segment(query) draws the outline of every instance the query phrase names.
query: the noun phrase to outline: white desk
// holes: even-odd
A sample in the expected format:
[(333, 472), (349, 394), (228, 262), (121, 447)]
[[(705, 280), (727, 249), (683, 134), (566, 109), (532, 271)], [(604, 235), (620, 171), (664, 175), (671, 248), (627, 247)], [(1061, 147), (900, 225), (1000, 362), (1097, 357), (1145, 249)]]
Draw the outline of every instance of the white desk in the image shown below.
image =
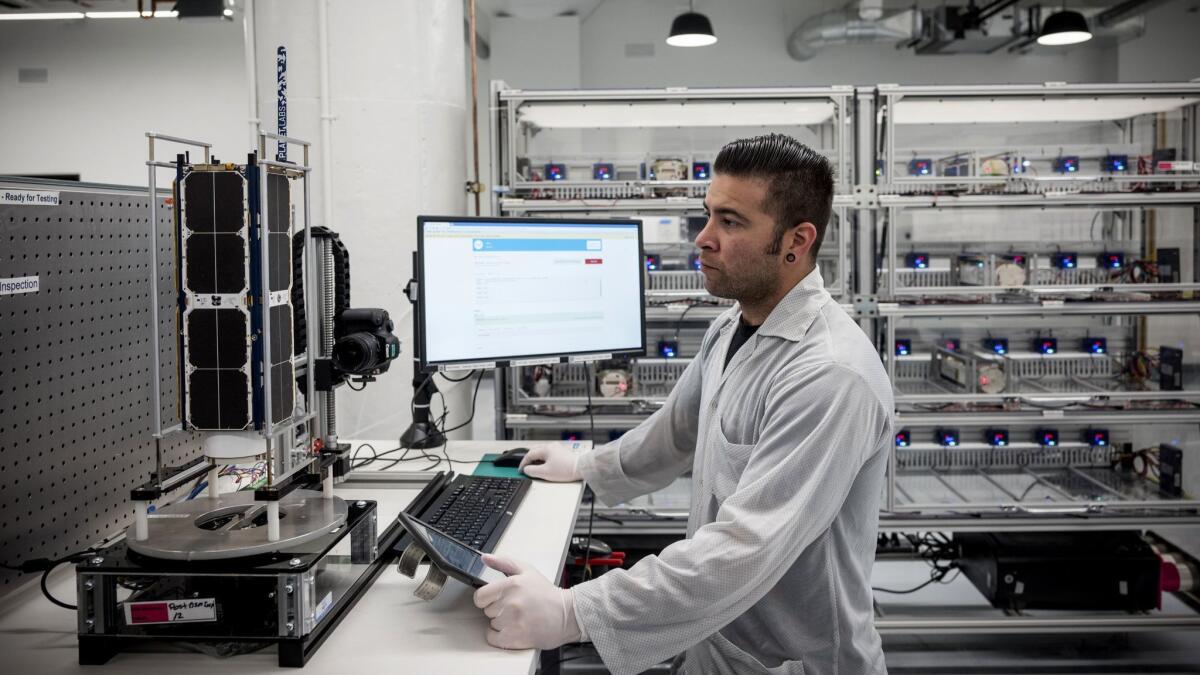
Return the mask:
[[(300, 672), (342, 675), (347, 672), (477, 673), (523, 675), (534, 673), (538, 656), (535, 650), (507, 651), (494, 648), (486, 643), (487, 619), (472, 603), (472, 589), (451, 579), (437, 599), (428, 603), (411, 595), (420, 581), (402, 576), (390, 565)], [(4, 672), (51, 673), (133, 673), (211, 674), (216, 669), (229, 673), (279, 673), (275, 649), (223, 659), (192, 653), (121, 653), (104, 666), (80, 667), (77, 662), (76, 614), (49, 604), (41, 595), (35, 582), (4, 601), (0, 608), (0, 651)], [(575, 521), (583, 486), (579, 483), (555, 484), (535, 480), (498, 544), (495, 553), (524, 559), (557, 583)], [(335, 490), (345, 499), (370, 499), (379, 502), (379, 528), (382, 532), (419, 492), (415, 488), (382, 487), (372, 481), (363, 487), (349, 480)], [(448, 449), (452, 459), (476, 460), (484, 454), (518, 446), (535, 447), (539, 442), (452, 441)], [(57, 598), (74, 603), (74, 569), (63, 565), (52, 578), (50, 588)], [(455, 463), (455, 471), (469, 474), (475, 466)], [(380, 452), (396, 445), (374, 445)]]
[[(452, 466), (455, 472), (469, 474), (474, 471), (480, 458), (487, 453), (499, 453), (512, 448), (528, 447), (560, 446), (581, 451), (591, 448), (591, 441), (488, 441), (466, 440), (462, 441), (450, 441), (446, 446), (422, 451), (415, 450), (392, 452), (357, 469), (360, 474), (383, 471), (390, 475), (425, 478), (432, 472), (447, 470)], [(356, 464), (372, 458), (371, 450), (363, 445), (370, 445), (378, 455), (393, 450), (399, 445), (395, 440), (356, 440), (343, 442), (350, 444), (352, 455)], [(434, 461), (421, 459), (422, 453), (442, 459), (438, 464), (427, 469)], [(394, 463), (392, 461), (406, 456), (405, 461)], [(447, 455), (452, 462), (446, 462)]]

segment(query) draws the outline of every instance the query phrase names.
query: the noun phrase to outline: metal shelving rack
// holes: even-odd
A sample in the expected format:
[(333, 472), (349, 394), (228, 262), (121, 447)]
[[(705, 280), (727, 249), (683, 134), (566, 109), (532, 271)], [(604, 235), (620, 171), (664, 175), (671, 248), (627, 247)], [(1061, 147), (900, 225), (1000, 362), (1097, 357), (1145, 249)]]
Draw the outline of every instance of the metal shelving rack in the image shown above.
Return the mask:
[[(1132, 261), (1154, 254), (1156, 215), (1164, 208), (1191, 212), (1191, 245), (1196, 248), (1196, 211), (1200, 203), (1200, 171), (1159, 172), (1151, 151), (1169, 143), (1181, 161), (1196, 157), (1198, 84), (850, 88), (554, 91), (518, 91), (493, 82), (494, 208), (499, 215), (564, 214), (627, 216), (696, 215), (702, 206), (704, 180), (659, 181), (622, 175), (622, 160), (651, 161), (663, 143), (690, 161), (707, 158), (699, 148), (678, 145), (680, 133), (693, 143), (698, 133), (666, 125), (706, 124), (705, 115), (732, 116), (734, 109), (772, 123), (781, 114), (807, 118), (837, 169), (838, 223), (837, 245), (838, 279), (829, 286), (876, 339), (896, 388), (898, 427), (924, 433), (949, 425), (974, 435), (989, 427), (1013, 428), (1014, 442), (1000, 453), (1016, 455), (998, 464), (1021, 469), (1017, 490), (971, 464), (973, 486), (950, 485), (938, 461), (957, 467), (981, 453), (993, 459), (997, 451), (972, 440), (952, 449), (918, 440), (893, 459), (893, 467), (931, 478), (939, 489), (921, 498), (898, 476), (887, 485), (887, 512), (951, 517), (959, 507), (1006, 515), (1001, 528), (1023, 528), (1018, 514), (1068, 506), (1096, 514), (1152, 507), (1173, 522), (1200, 522), (1192, 499), (1138, 499), (1139, 489), (1078, 478), (1079, 472), (1103, 461), (1104, 452), (1065, 437), (1099, 425), (1114, 427), (1113, 442), (1131, 442), (1139, 429), (1200, 423), (1200, 390), (1189, 374), (1183, 391), (1160, 392), (1146, 380), (1135, 390), (1119, 385), (1122, 355), (1146, 350), (1147, 322), (1164, 317), (1195, 317), (1200, 304), (1191, 299), (1200, 282), (1185, 256), (1186, 280), (1115, 279), (1094, 267), (1051, 273), (1051, 250), (1030, 251), (1021, 282), (957, 284), (952, 269), (930, 270), (919, 279), (900, 270), (899, 221), (914, 214), (939, 214), (944, 220), (970, 222), (996, 213), (1030, 223), (1066, 216), (1091, 216), (1087, 239), (1119, 240)], [(660, 406), (694, 350), (703, 326), (726, 307), (691, 303), (708, 300), (693, 270), (647, 271), (648, 345), (665, 335), (678, 337), (681, 356), (675, 359), (643, 358), (629, 364), (630, 387), (623, 397), (592, 396), (596, 428), (616, 433), (631, 428)], [(896, 337), (923, 323), (934, 333), (977, 342), (989, 323), (1023, 327), (1022, 338), (1050, 326), (1065, 335), (1107, 334), (1109, 353), (1099, 356), (1066, 349), (1050, 358), (1018, 349), (1000, 359), (971, 358), (973, 366), (999, 364), (1012, 381), (988, 392), (955, 388), (930, 377), (931, 352), (894, 357)], [(555, 365), (552, 387), (532, 396), (515, 368), (497, 380), (497, 430), (518, 437), (587, 428), (587, 365)], [(1025, 472), (1032, 443), (1022, 437), (1045, 425), (1067, 430), (1053, 457), (1040, 455), (1035, 464), (1063, 470), (1080, 484), (1075, 491), (1044, 485), (1045, 477)], [(612, 159), (614, 180), (576, 180), (577, 167)], [(932, 156), (930, 175), (901, 176), (906, 153)], [(538, 180), (538, 161), (564, 165), (564, 181)], [(940, 157), (920, 143), (943, 143), (950, 135), (966, 144)], [(691, 251), (686, 241), (647, 244), (665, 256)], [(1104, 158), (1122, 152), (1126, 171), (1100, 171)], [(1074, 172), (1054, 173), (1053, 166), (1061, 156), (1074, 157)], [(848, 273), (866, 261), (878, 272), (874, 279)], [(1036, 229), (1026, 248), (1041, 246), (1045, 233)], [(936, 129), (922, 138), (922, 120), (934, 120)], [(982, 243), (995, 249), (1007, 243), (994, 235)], [(992, 252), (985, 272), (994, 275), (997, 257)], [(610, 148), (651, 148), (640, 155)], [(948, 252), (965, 249), (950, 238)], [(1006, 175), (996, 173), (998, 156)]]
[[(896, 390), (897, 428), (908, 434), (891, 457), (886, 498), (888, 514), (954, 518), (959, 513), (1005, 516), (992, 524), (997, 529), (1024, 529), (1048, 514), (1076, 514), (1072, 527), (1111, 527), (1111, 517), (1140, 517), (1145, 524), (1196, 523), (1200, 500), (1161, 494), (1152, 480), (1112, 469), (1110, 461), (1118, 444), (1196, 443), (1200, 389), (1193, 367), (1186, 367), (1182, 390), (1162, 391), (1152, 379), (1131, 377), (1128, 359), (1154, 350), (1148, 339), (1157, 321), (1192, 322), (1200, 311), (1194, 253), (1200, 229), (1200, 173), (1185, 161), (1195, 160), (1198, 84), (881, 87), (877, 90), (880, 126), (875, 167), (880, 189), (878, 238), (864, 243), (878, 251), (875, 313), (880, 351)], [(1161, 240), (1192, 244), (1170, 279), (1127, 274), (1127, 268), (1154, 262)], [(1031, 351), (1030, 339), (1052, 335), (1067, 347), (1049, 355)], [(1123, 255), (1119, 271), (1086, 264), (1103, 250)], [(1155, 151), (1170, 145), (1183, 170), (1160, 171)], [(987, 429), (1004, 429), (1012, 435), (1006, 447), (994, 447), (980, 438)], [(1081, 431), (1103, 427), (1112, 437), (1103, 447), (1082, 440)], [(1075, 339), (1105, 337), (1103, 354), (1085, 352)], [(983, 339), (1010, 337), (1004, 355), (988, 351)], [(1046, 428), (1062, 434), (1052, 447), (1033, 437)], [(957, 432), (953, 448), (938, 441), (939, 429)], [(962, 141), (964, 148), (936, 148), (947, 135)], [(1186, 350), (1190, 330), (1173, 331)], [(1063, 269), (1063, 247), (1072, 251), (1070, 269)], [(1185, 218), (1159, 218), (1166, 208)]]
[[(1140, 530), (1200, 522), (1200, 497), (1194, 468), (1200, 460), (1200, 379), (1196, 367), (1185, 365), (1182, 388), (1166, 390), (1132, 363), (1149, 363), (1156, 345), (1171, 344), (1195, 354), (1200, 228), (1200, 174), (1195, 168), (1200, 84), (920, 87), (882, 86), (875, 91), (875, 150), (859, 161), (877, 177), (874, 236), (857, 240), (860, 260), (874, 260), (875, 286), (862, 300), (895, 390), (898, 438), (888, 463), (882, 531), (1075, 532), (1083, 530)], [(1163, 630), (1200, 627), (1200, 606), (1193, 592), (1153, 613), (1017, 613), (939, 608), (934, 616), (886, 606), (876, 623), (881, 632), (1037, 633)], [(1144, 463), (1165, 442), (1184, 449), (1184, 494), (1162, 493), (1151, 470), (1126, 470), (1122, 458), (1140, 455)], [(1123, 255), (1116, 271), (1101, 264), (1112, 251)], [(1055, 353), (1043, 354), (1042, 337), (1057, 339)], [(993, 440), (999, 430), (1007, 436), (1003, 447)], [(1092, 337), (1106, 340), (1094, 354)], [(937, 147), (951, 137), (959, 147)], [(1172, 246), (1171, 276), (1164, 274)]]
[[(1151, 378), (1123, 378), (1129, 354), (1146, 354), (1170, 338), (1194, 354), (1200, 314), (1200, 172), (1196, 171), (1200, 83), (1116, 85), (890, 86), (792, 90), (799, 98), (836, 97), (838, 191), (839, 259), (847, 264), (836, 297), (876, 341), (896, 391), (897, 428), (912, 435), (890, 458), (879, 528), (883, 532), (1053, 532), (1091, 530), (1147, 530), (1161, 525), (1200, 525), (1197, 467), (1200, 462), (1200, 372), (1187, 365), (1181, 390), (1162, 391)], [(630, 105), (676, 99), (768, 98), (778, 90), (689, 90), (521, 92), (494, 85), (496, 214), (688, 214), (700, 206), (701, 193), (664, 197), (647, 181), (622, 182), (619, 195), (587, 192), (607, 187), (586, 182), (547, 191), (543, 181), (516, 181), (522, 106), (553, 103)], [(1003, 614), (991, 609), (912, 615), (903, 609), (876, 617), (880, 632), (1108, 632), (1200, 627), (1200, 615), (1180, 612), (1177, 602), (1161, 612), (1137, 615), (1092, 612)], [(613, 537), (681, 537), (686, 527), (690, 481), (686, 476), (667, 489), (612, 509), (596, 508), (595, 534)], [(497, 384), (497, 432), (516, 438), (589, 427), (579, 391), (553, 391), (535, 401), (563, 412), (541, 416), (512, 377)], [(997, 361), (1007, 369), (1005, 387), (959, 388), (931, 378), (936, 343), (950, 337), (976, 368), (998, 362), (975, 356), (988, 334), (1012, 336), (1015, 348)], [(1147, 477), (1113, 467), (1112, 450), (1130, 444), (1135, 451), (1169, 441), (1181, 446), (1192, 493), (1167, 497)], [(1075, 245), (1082, 261), (1111, 248), (1132, 262), (1154, 262), (1163, 247), (1180, 247), (1174, 279), (1118, 275), (1085, 263), (1069, 271), (1055, 269), (1055, 255)], [(673, 381), (659, 377), (648, 393), (621, 402), (595, 398), (597, 430), (632, 429), (664, 400)], [(906, 255), (929, 233), (931, 255), (942, 266), (917, 274), (901, 267)], [(979, 252), (989, 282), (959, 283), (959, 255)], [(1055, 355), (1031, 354), (1025, 339), (1040, 334), (1056, 335), (1068, 348)], [(997, 278), (997, 270), (1013, 252), (1022, 253), (1023, 275)], [(683, 305), (648, 310), (651, 322), (680, 321)], [(1074, 338), (1105, 336), (1104, 354), (1083, 353)], [(1004, 448), (981, 442), (984, 430), (1007, 429), (1011, 440)], [(952, 448), (932, 441), (935, 430), (955, 428), (963, 439)], [(702, 326), (724, 307), (697, 307), (685, 316)], [(1104, 447), (1082, 439), (1081, 431), (1101, 428), (1110, 434)], [(1053, 427), (1060, 435), (1052, 447), (1034, 440), (1034, 432)], [(928, 158), (928, 174), (905, 176), (910, 161)], [(986, 233), (973, 242), (948, 236), (973, 227)], [(911, 339), (915, 353), (896, 357), (897, 338)], [(1198, 613), (1200, 602), (1193, 593), (1179, 598)], [(662, 365), (662, 359), (642, 359), (648, 370)], [(926, 219), (923, 232), (914, 231), (912, 219)], [(1173, 159), (1153, 152), (1174, 147)]]
[[(515, 90), (493, 81), (492, 141), (493, 213), (502, 216), (632, 217), (647, 221), (646, 251), (663, 263), (646, 271), (647, 343), (652, 351), (661, 338), (679, 342), (679, 358), (637, 358), (615, 367), (561, 364), (550, 369), (551, 388), (534, 395), (528, 389), (530, 368), (510, 368), (497, 377), (497, 428), (522, 439), (565, 429), (581, 432), (591, 424), (586, 412), (588, 383), (596, 376), (615, 372), (628, 381), (626, 394), (607, 398), (594, 391), (591, 399), (597, 428), (615, 434), (633, 427), (660, 406), (697, 348), (705, 326), (732, 303), (707, 295), (701, 273), (692, 266), (693, 237), (702, 223), (704, 195), (710, 179), (696, 165), (709, 166), (728, 137), (779, 131), (798, 136), (827, 155), (835, 167), (837, 199), (819, 262), (828, 290), (840, 300), (850, 295), (852, 243), (848, 223), (856, 200), (850, 195), (854, 162), (852, 132), (855, 91), (852, 87), (550, 91)], [(596, 179), (597, 167), (604, 167), (608, 179)], [(672, 169), (671, 175), (654, 175), (665, 166)], [(730, 119), (747, 119), (746, 123), (730, 127)]]

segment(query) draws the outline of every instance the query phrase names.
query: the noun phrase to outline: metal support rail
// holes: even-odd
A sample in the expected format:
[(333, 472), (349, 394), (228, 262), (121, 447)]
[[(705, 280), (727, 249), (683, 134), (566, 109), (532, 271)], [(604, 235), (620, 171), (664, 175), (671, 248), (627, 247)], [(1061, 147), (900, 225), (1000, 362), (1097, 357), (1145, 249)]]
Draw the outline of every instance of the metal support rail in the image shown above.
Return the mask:
[(999, 618), (962, 617), (946, 618), (926, 618), (893, 616), (875, 619), (876, 628), (880, 634), (964, 634), (1097, 633), (1134, 632), (1200, 628), (1200, 615), (1144, 615), (1130, 614), (1123, 616), (1090, 616), (1041, 618), (1026, 616), (1014, 616)]

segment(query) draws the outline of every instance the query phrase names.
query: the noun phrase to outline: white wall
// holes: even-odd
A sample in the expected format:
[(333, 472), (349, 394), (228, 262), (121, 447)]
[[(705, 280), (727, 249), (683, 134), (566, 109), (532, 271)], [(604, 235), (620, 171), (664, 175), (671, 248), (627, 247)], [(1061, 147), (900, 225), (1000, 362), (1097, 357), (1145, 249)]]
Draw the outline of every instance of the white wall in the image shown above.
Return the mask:
[[(463, 195), (467, 150), (462, 3), (458, 0), (385, 0), (329, 1), (330, 69), (334, 122), (331, 148), (320, 147), (317, 71), (316, 0), (258, 0), (259, 88), (263, 129), (275, 131), (275, 46), (286, 43), (289, 53), (289, 133), (313, 142), (313, 224), (327, 224), (340, 233), (351, 253), (353, 305), (388, 309), (404, 344), (400, 361), (364, 392), (339, 391), (339, 433), (344, 437), (397, 438), (409, 422), (411, 335), (411, 306), (401, 292), (410, 275), (417, 213), (465, 214)], [(219, 158), (243, 162), (248, 151), (248, 104), (241, 16), (229, 23), (123, 20), (63, 22), (0, 22), (0, 173), (77, 173), (86, 181), (145, 185), (146, 130), (212, 141)], [(453, 424), (464, 418), (469, 404), (467, 386), (446, 386)], [(48, 84), (17, 84), (18, 67), (48, 67)], [(334, 215), (329, 223), (323, 218), (322, 183), (332, 180)], [(323, 176), (321, 161), (330, 151), (334, 171)], [(160, 186), (169, 184), (169, 172), (161, 171)]]
[(580, 38), (581, 23), (579, 17), (568, 16), (533, 20), (510, 18), (496, 18), (491, 21), (490, 32), (492, 48), (491, 68), (493, 77), (503, 79), (512, 87), (545, 89), (552, 88), (577, 88), (581, 86), (580, 67), (582, 52)]
[(482, 198), (482, 215), (490, 215), (491, 190), (493, 186), (489, 162), (492, 151), (492, 140), (489, 128), (489, 119), (494, 113), (490, 96), (490, 80), (502, 80), (511, 88), (549, 89), (574, 89), (582, 87), (580, 61), (582, 53), (580, 38), (580, 17), (571, 16), (540, 19), (520, 19), (509, 17), (494, 17), (480, 24), (491, 47), (490, 59), (479, 61), (477, 93), (480, 101), (480, 180), (488, 192)]
[(1128, 41), (1119, 47), (1118, 74), (1119, 81), (1185, 81), (1200, 78), (1200, 3), (1191, 0), (1184, 2), (1168, 2), (1146, 14), (1146, 33), (1141, 39)]
[[(246, 100), (241, 27), (238, 22), (192, 23), (163, 19), (151, 21), (121, 20), (0, 22), (0, 174), (78, 173), (84, 181), (145, 185), (147, 146), (144, 132), (153, 131), (214, 142), (219, 158), (244, 159), (246, 148)], [(18, 84), (18, 68), (48, 68), (47, 84)]]
[[(316, 3), (291, 0), (257, 0), (259, 107), (265, 129), (275, 129), (275, 50), (280, 44), (288, 47), (288, 133), (317, 142), (311, 164), (320, 172), (324, 152), (330, 154), (331, 175), (315, 175), (312, 206), (316, 223), (322, 223), (322, 184), (330, 183), (333, 220), (329, 223), (350, 251), (352, 302), (355, 307), (380, 307), (390, 312), (403, 343), (402, 355), (380, 379), (361, 392), (338, 389), (338, 433), (342, 438), (391, 439), (394, 444), (410, 422), (412, 335), (412, 307), (402, 292), (412, 273), (411, 256), (416, 244), (416, 218), (418, 214), (463, 215), (467, 148), (466, 72), (461, 4), (454, 0), (359, 0), (353, 3), (329, 2), (329, 68), (332, 126), (330, 146), (320, 147), (320, 108), (318, 99)], [(461, 422), (469, 405), (469, 387), (440, 384), (451, 408), (450, 424)]]

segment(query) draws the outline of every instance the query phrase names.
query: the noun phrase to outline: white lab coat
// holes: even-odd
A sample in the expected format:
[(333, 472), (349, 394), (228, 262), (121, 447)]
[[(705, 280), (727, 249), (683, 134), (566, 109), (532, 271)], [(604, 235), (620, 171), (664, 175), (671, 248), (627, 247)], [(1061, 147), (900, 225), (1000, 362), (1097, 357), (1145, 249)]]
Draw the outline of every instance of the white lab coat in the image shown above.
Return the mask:
[(741, 312), (736, 307), (721, 315), (708, 329), (699, 354), (687, 368), (662, 409), (617, 441), (580, 456), (580, 472), (602, 501), (612, 504), (659, 489), (690, 468), (693, 488), (687, 538), (625, 570), (618, 569), (574, 587), (576, 618), (614, 675), (634, 674), (686, 650), (685, 672), (694, 674), (777, 673), (816, 675), (872, 675), (886, 673), (880, 639), (874, 627), (870, 581), (886, 462), (893, 440), (893, 401), (890, 383), (870, 340), (825, 291), (819, 272), (814, 271), (789, 292), (723, 371), (724, 358)]

